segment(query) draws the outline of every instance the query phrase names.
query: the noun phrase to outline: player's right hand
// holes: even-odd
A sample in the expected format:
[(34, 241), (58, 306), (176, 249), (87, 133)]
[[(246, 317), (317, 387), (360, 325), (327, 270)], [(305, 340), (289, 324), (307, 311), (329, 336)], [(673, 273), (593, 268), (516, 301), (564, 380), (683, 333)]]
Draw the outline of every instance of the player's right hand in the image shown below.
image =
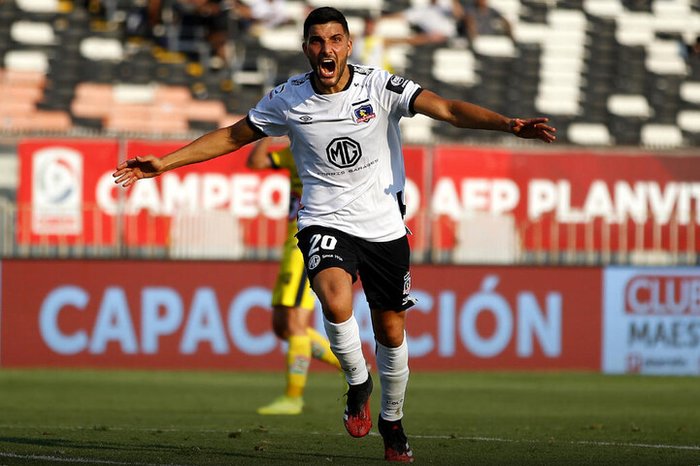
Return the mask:
[(158, 158), (151, 155), (139, 156), (127, 160), (119, 164), (116, 171), (112, 175), (115, 179), (115, 184), (120, 184), (124, 187), (129, 187), (140, 179), (151, 178), (157, 176), (161, 173), (162, 161)]

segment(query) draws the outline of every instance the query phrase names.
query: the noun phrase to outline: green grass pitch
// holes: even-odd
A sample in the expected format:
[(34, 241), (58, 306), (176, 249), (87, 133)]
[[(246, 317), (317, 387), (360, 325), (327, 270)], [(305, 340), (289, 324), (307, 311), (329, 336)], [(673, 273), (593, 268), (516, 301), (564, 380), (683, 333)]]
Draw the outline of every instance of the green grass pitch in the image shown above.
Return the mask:
[[(312, 372), (307, 389), (305, 412), (301, 416), (273, 417), (256, 415), (255, 409), (281, 393), (284, 381), (282, 373), (54, 370), (5, 370), (0, 370), (0, 465), (29, 464), (169, 464), (186, 465), (345, 464), (349, 465), (384, 464), (381, 438), (374, 432), (364, 439), (349, 438), (342, 425), (345, 386), (339, 374)], [(457, 465), (700, 465), (700, 378), (673, 377), (609, 376), (586, 373), (433, 373), (413, 371), (409, 386), (404, 423), (418, 464)], [(379, 388), (372, 399), (373, 415), (376, 423)]]

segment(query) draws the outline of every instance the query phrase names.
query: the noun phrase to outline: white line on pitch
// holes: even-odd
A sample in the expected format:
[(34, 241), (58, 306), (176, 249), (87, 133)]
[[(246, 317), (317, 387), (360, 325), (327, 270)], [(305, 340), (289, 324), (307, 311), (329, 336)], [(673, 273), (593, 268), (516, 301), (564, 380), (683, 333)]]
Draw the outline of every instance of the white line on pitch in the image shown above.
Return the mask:
[[(541, 443), (567, 443), (577, 445), (585, 445), (607, 447), (620, 447), (700, 451), (700, 445), (687, 445), (653, 444), (624, 442), (574, 440), (570, 441), (564, 440), (556, 441), (531, 439), (527, 440), (501, 438), (497, 437), (438, 435), (410, 435), (411, 438), (491, 442), (536, 444)], [(190, 432), (213, 433), (229, 433), (239, 430), (235, 429), (226, 430), (222, 429), (194, 428), (187, 429), (166, 427), (162, 428), (105, 426), (104, 431), (131, 431), (154, 432)], [(15, 429), (40, 429), (45, 431), (56, 430), (102, 430), (101, 426), (28, 426), (0, 425), (0, 429), (6, 428)], [(343, 432), (332, 433), (326, 432), (306, 432), (307, 435), (327, 435), (346, 436)], [(374, 432), (370, 432), (371, 436), (379, 436)], [(268, 429), (267, 433), (276, 434)], [(256, 431), (253, 429), (248, 432)]]
[(6, 458), (37, 461), (38, 460), (50, 462), (64, 462), (75, 463), (98, 464), (117, 465), (140, 466), (176, 466), (174, 465), (167, 465), (152, 463), (140, 463), (104, 460), (76, 457), (62, 457), (43, 455), (21, 454), (0, 452), (0, 458)]

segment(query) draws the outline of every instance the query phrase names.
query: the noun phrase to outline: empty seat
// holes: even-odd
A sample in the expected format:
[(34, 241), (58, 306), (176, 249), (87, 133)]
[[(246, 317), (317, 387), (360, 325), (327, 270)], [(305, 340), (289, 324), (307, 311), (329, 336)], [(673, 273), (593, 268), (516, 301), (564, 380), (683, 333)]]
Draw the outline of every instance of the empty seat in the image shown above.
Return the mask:
[(700, 82), (694, 81), (686, 81), (681, 84), (679, 90), (681, 99), (689, 103), (694, 104), (700, 104)]
[(516, 53), (515, 52), (516, 50), (514, 45), (510, 38), (505, 36), (483, 35), (475, 38), (473, 45), (474, 52), (479, 55), (483, 55), (493, 57), (515, 57)]
[(117, 103), (132, 104), (149, 104), (155, 102), (155, 86), (149, 84), (145, 85), (120, 83), (113, 86), (113, 101)]
[(56, 39), (53, 28), (49, 23), (26, 21), (16, 21), (11, 25), (10, 35), (13, 41), (23, 44), (42, 46), (48, 46), (56, 44)]
[(294, 26), (288, 27), (278, 27), (267, 31), (259, 37), (260, 43), (265, 49), (280, 51), (298, 51), (301, 46), (301, 39), (298, 27)]
[(584, 0), (583, 4), (583, 8), (585, 12), (591, 15), (606, 18), (615, 18), (623, 13), (624, 8), (620, 0)]
[(694, 133), (700, 133), (700, 110), (686, 110), (679, 112), (677, 122), (678, 126), (684, 131)]
[(89, 37), (82, 40), (80, 44), (80, 52), (82, 56), (90, 60), (98, 61), (102, 60), (117, 61), (121, 61), (124, 57), (124, 52), (122, 43), (117, 39), (97, 37)]
[(48, 69), (48, 58), (45, 52), (36, 50), (10, 50), (5, 54), (4, 61), (5, 69), (14, 70), (25, 72), (38, 72), (45, 74)]
[(665, 40), (655, 40), (648, 44), (645, 65), (648, 71), (658, 74), (687, 75), (687, 71), (686, 64), (680, 54), (680, 48), (677, 41)]
[(683, 138), (679, 126), (671, 125), (647, 124), (642, 127), (641, 132), (641, 141), (643, 145), (652, 148), (673, 148), (683, 146)]
[(16, 0), (16, 4), (19, 9), (27, 12), (34, 13), (57, 13), (61, 11), (61, 6), (59, 0)]
[(435, 79), (449, 83), (460, 84), (468, 86), (476, 84), (478, 80), (475, 70), (475, 62), (473, 54), (468, 50), (461, 49), (439, 48), (433, 54), (433, 58), (432, 73)]
[(626, 117), (648, 118), (651, 113), (647, 100), (643, 95), (627, 95), (617, 94), (609, 97), (608, 102), (608, 111), (615, 115)]
[(608, 129), (606, 125), (601, 123), (585, 123), (575, 122), (568, 126), (567, 136), (570, 142), (581, 145), (592, 146), (607, 146), (612, 144), (613, 142)]
[(617, 17), (617, 23), (616, 38), (619, 43), (625, 45), (645, 45), (650, 43), (655, 39), (654, 18), (651, 13), (641, 12), (627, 12)]

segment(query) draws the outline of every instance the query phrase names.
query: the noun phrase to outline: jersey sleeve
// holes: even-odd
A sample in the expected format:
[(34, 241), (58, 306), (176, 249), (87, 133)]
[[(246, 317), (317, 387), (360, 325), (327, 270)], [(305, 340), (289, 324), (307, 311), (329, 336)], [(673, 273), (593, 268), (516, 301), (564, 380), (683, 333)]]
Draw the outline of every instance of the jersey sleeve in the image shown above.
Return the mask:
[(422, 89), (419, 84), (400, 76), (392, 74), (385, 70), (378, 70), (373, 85), (380, 98), (383, 106), (393, 113), (397, 113), (403, 117), (413, 117), (415, 113), (413, 106), (413, 102)]
[(248, 112), (248, 121), (253, 127), (268, 136), (282, 136), (287, 135), (288, 129), (286, 123), (286, 107), (284, 104), (284, 93), (286, 85), (281, 84), (262, 97), (258, 103)]

